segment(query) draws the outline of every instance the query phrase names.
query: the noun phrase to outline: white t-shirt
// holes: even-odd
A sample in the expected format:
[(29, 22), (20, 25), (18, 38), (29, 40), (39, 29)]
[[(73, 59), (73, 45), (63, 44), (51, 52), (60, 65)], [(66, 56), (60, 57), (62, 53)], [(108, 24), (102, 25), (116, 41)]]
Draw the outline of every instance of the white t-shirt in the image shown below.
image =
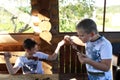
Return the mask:
[[(26, 58), (28, 57), (22, 56), (18, 58), (15, 63), (14, 67), (20, 67), (21, 68), (22, 67), (23, 74), (30, 74), (28, 73), (35, 74), (42, 74), (45, 72), (43, 70), (41, 61), (37, 60), (36, 61), (31, 59)], [(42, 52), (36, 52), (36, 53), (32, 55), (35, 57), (37, 57), (41, 59), (47, 59), (48, 58), (48, 54), (46, 54)]]
[[(86, 51), (86, 55), (93, 60), (97, 62), (99, 62), (103, 59), (112, 59), (112, 46), (110, 42), (103, 36), (101, 37), (97, 40), (93, 42), (90, 42), (90, 41), (86, 43), (86, 47), (85, 45)], [(99, 70), (88, 64), (86, 64), (87, 71), (92, 72), (104, 72), (105, 73), (105, 77), (110, 79), (107, 79), (107, 80), (111, 79), (110, 80), (112, 79), (112, 71), (110, 70), (106, 72)]]

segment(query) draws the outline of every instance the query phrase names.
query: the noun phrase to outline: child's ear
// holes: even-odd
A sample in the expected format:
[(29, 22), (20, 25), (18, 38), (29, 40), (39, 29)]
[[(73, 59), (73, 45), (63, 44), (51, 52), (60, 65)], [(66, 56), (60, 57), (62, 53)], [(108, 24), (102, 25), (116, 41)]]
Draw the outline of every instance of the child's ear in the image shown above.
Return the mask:
[(29, 49), (25, 49), (25, 51), (29, 52), (30, 50)]
[(92, 37), (96, 34), (93, 32), (89, 33), (91, 34), (91, 38)]

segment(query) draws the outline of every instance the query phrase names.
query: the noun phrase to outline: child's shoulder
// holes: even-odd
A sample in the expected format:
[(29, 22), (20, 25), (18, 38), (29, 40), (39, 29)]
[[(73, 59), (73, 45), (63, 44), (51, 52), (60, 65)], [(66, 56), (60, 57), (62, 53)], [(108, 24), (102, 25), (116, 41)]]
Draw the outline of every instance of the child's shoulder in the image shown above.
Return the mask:
[(17, 58), (21, 60), (23, 59), (26, 59), (28, 57), (24, 56), (21, 56)]
[(37, 52), (33, 55), (38, 56), (46, 55), (46, 53), (38, 51), (39, 52)]

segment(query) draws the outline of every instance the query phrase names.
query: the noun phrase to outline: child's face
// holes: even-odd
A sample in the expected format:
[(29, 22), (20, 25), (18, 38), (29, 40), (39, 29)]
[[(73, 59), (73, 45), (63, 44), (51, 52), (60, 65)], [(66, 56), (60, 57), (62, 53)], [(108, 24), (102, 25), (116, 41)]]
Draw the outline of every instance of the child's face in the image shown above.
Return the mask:
[(26, 52), (27, 50), (28, 55), (32, 55), (36, 53), (38, 50), (38, 45), (34, 45), (36, 46), (34, 47), (30, 50), (27, 49)]
[(79, 29), (78, 31), (77, 29), (77, 34), (80, 39), (85, 43), (91, 40), (92, 38), (92, 33), (89, 33), (89, 34), (84, 31), (83, 29)]

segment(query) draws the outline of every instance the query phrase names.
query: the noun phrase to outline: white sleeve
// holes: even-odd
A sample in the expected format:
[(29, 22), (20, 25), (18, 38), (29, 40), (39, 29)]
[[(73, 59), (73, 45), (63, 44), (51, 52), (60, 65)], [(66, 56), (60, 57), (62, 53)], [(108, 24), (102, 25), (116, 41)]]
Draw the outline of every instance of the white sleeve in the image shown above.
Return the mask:
[(38, 52), (33, 56), (35, 56), (42, 59), (48, 59), (48, 57), (49, 55), (42, 52)]
[(15, 62), (14, 68), (17, 67), (22, 67), (23, 66), (22, 62), (21, 58), (22, 60), (22, 57), (18, 57), (16, 61)]
[(101, 53), (100, 51), (101, 55), (101, 59), (112, 59), (112, 46), (110, 42), (106, 42), (108, 43), (103, 44), (101, 48)]

